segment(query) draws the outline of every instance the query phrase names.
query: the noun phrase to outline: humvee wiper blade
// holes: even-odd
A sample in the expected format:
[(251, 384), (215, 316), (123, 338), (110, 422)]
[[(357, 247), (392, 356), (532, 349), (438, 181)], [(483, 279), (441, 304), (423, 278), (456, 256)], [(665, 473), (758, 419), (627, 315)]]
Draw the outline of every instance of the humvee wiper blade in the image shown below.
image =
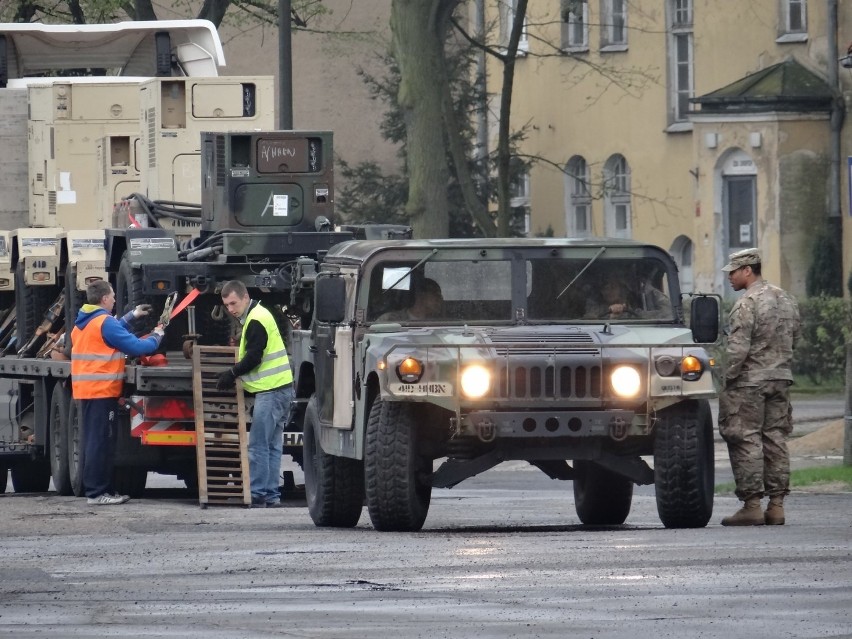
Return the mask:
[(431, 259), (438, 253), (438, 249), (434, 248), (436, 249), (432, 249), (431, 253), (425, 257), (413, 266), (389, 287), (385, 290), (393, 290), (396, 286), (398, 284), (412, 273), (412, 272)]
[(556, 299), (558, 300), (595, 261), (606, 251), (606, 247), (601, 247), (598, 251), (590, 260), (580, 271), (557, 296)]

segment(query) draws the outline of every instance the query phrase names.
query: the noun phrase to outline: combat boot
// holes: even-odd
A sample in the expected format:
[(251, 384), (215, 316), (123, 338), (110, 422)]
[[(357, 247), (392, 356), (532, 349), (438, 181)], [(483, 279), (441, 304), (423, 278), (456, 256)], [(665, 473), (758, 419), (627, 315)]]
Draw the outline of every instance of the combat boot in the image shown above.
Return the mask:
[(720, 522), (724, 526), (753, 526), (764, 525), (765, 522), (761, 506), (761, 501), (759, 497), (754, 497), (746, 500), (744, 504), (736, 513), (731, 516), (726, 517)]
[(764, 520), (766, 525), (784, 525), (785, 521), (785, 515), (783, 505), (784, 496), (771, 496), (768, 506), (764, 514)]

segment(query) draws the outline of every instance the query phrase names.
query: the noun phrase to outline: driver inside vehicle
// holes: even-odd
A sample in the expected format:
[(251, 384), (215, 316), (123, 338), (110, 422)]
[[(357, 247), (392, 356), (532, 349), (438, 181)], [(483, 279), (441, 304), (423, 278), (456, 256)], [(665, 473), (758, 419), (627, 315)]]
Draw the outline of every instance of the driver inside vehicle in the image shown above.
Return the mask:
[(393, 322), (426, 320), (438, 318), (442, 315), (443, 299), (441, 288), (433, 279), (426, 278), (414, 287), (414, 301), (408, 308), (386, 312), (377, 318), (376, 322)]
[(590, 300), (587, 304), (584, 319), (623, 319), (627, 318), (642, 319), (666, 319), (671, 318), (671, 303), (667, 296), (660, 290), (650, 285), (643, 284), (642, 289), (637, 295), (633, 296), (622, 280), (616, 274), (610, 274), (604, 281), (600, 289), (600, 295), (598, 299)]

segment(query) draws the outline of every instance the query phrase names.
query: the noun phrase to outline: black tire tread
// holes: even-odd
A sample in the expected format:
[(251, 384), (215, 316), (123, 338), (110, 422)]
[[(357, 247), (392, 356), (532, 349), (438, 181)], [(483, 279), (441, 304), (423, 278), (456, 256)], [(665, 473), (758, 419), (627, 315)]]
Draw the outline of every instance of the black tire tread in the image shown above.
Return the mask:
[(316, 526), (325, 527), (350, 528), (356, 526), (362, 513), (364, 497), (364, 468), (361, 460), (333, 456), (322, 450), (319, 440), (319, 424), (316, 398), (311, 398), (306, 409), (304, 421), (303, 441), (308, 448), (304, 455), (305, 487), (309, 513)]
[(50, 429), (48, 446), (51, 471), (54, 487), (59, 495), (68, 496), (73, 494), (69, 470), (68, 435), (68, 412), (71, 399), (71, 394), (61, 381), (55, 384), (51, 398), (50, 411)]
[(573, 481), (576, 512), (581, 522), (586, 525), (606, 526), (623, 524), (630, 512), (633, 493), (633, 482), (593, 462), (578, 460), (573, 464), (577, 476)]
[(417, 432), (411, 405), (403, 402), (386, 402), (377, 399), (371, 408), (365, 439), (365, 487), (369, 514), (374, 527), (382, 531), (416, 531), (421, 529), (427, 516), (431, 497), (431, 478), (428, 486), (418, 482), (417, 464), (416, 447)]
[(666, 528), (698, 528), (706, 526), (712, 514), (714, 477), (712, 418), (707, 400), (688, 402), (665, 411), (657, 420), (654, 450), (654, 463), (656, 498), (659, 517)]
[(68, 463), (71, 488), (75, 497), (82, 497), (85, 493), (83, 482), (83, 463), (84, 447), (79, 400), (70, 400), (68, 415)]

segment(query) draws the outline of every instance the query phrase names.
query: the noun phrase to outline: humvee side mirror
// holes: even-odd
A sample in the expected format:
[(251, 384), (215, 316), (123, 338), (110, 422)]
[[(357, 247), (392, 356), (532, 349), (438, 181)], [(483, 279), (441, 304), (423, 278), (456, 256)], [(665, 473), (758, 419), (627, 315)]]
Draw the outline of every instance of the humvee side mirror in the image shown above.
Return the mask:
[(699, 343), (714, 343), (718, 340), (719, 334), (719, 302), (716, 297), (699, 295), (693, 297), (690, 309), (690, 324), (694, 342)]
[(339, 276), (325, 277), (320, 276), (315, 280), (315, 317), (317, 321), (327, 323), (341, 323), (345, 316), (345, 280)]

